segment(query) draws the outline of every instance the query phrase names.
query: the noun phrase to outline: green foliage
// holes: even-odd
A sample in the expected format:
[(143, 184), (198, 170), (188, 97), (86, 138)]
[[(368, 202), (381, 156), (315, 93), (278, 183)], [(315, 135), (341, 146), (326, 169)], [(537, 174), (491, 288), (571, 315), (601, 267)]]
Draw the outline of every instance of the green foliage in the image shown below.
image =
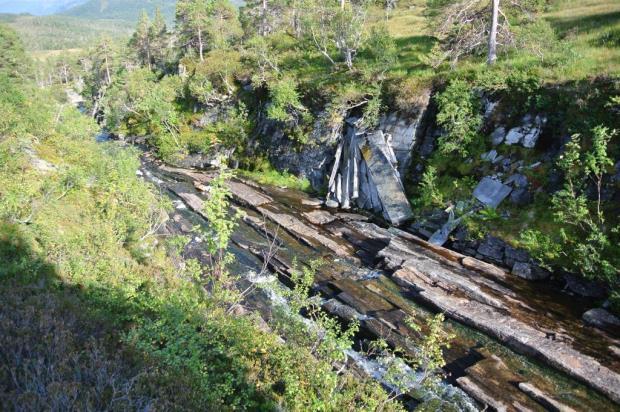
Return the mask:
[[(0, 368), (0, 408), (110, 409), (203, 410), (336, 410), (376, 409), (387, 397), (378, 384), (353, 378), (349, 373), (337, 374), (329, 360), (342, 357), (343, 344), (350, 343), (351, 332), (339, 332), (335, 320), (316, 314), (329, 333), (311, 332), (322, 341), (316, 350), (289, 342), (284, 345), (276, 334), (259, 329), (255, 316), (231, 316), (229, 308), (239, 295), (222, 274), (230, 260), (226, 247), (235, 223), (228, 216), (226, 173), (214, 178), (204, 212), (210, 222), (206, 245), (216, 264), (203, 270), (191, 259), (180, 268), (165, 252), (173, 252), (175, 260), (185, 241), (159, 242), (157, 231), (167, 218), (168, 203), (163, 201), (154, 187), (135, 176), (140, 164), (137, 151), (112, 143), (98, 144), (93, 137), (98, 128), (93, 120), (55, 100), (54, 94), (1, 76), (0, 105), (9, 109), (11, 121), (2, 125), (0, 148), (0, 287), (2, 326), (0, 354), (6, 367)], [(117, 91), (135, 97), (133, 108), (142, 115), (159, 113), (146, 103), (154, 86), (143, 73), (137, 79), (125, 78)], [(312, 276), (300, 275), (294, 292), (302, 305)], [(386, 403), (386, 410), (399, 410), (398, 405)]]
[(265, 161), (253, 166), (253, 170), (241, 170), (240, 173), (244, 176), (249, 178), (261, 184), (294, 189), (306, 192), (312, 192), (312, 188), (310, 183), (307, 179), (298, 177), (293, 174), (286, 172), (280, 172), (273, 168), (269, 162)]
[(297, 88), (296, 82), (290, 78), (286, 78), (274, 82), (269, 86), (270, 92), (271, 103), (267, 111), (267, 114), (270, 119), (282, 122), (288, 122), (294, 120), (293, 112), (300, 110), (305, 110), (300, 101), (300, 97)]
[(437, 117), (437, 122), (446, 131), (439, 139), (438, 143), (440, 152), (444, 154), (451, 154), (456, 153), (465, 158), (471, 150), (471, 145), (476, 143), (479, 136), (478, 132), (482, 122), (482, 117), (480, 113), (479, 100), (470, 87), (464, 80), (453, 80), (448, 85), (445, 91), (438, 95), (436, 98), (439, 110)]
[(444, 207), (444, 201), (443, 196), (438, 189), (437, 180), (437, 171), (435, 167), (429, 164), (424, 172), (420, 184), (420, 198), (422, 206), (431, 207)]
[[(566, 181), (564, 188), (555, 194), (552, 199), (555, 220), (563, 225), (560, 235), (560, 240), (565, 246), (564, 250), (570, 269), (578, 271), (587, 277), (605, 280), (611, 283), (616, 282), (619, 268), (617, 241), (613, 241), (619, 230), (606, 228), (606, 216), (602, 209), (601, 194), (604, 174), (614, 165), (609, 155), (607, 146), (615, 132), (598, 125), (592, 131), (592, 148), (584, 153), (580, 136), (576, 135), (572, 137), (558, 163), (559, 168), (564, 172)], [(595, 187), (596, 198), (593, 202), (587, 197), (586, 192), (591, 184)]]
[[(383, 379), (392, 389), (393, 396), (417, 390), (423, 387), (435, 389), (443, 377), (442, 369), (445, 365), (443, 350), (450, 347), (450, 343), (456, 336), (444, 333), (444, 315), (440, 313), (428, 318), (424, 330), (412, 317), (405, 319), (408, 327), (422, 337), (416, 341), (408, 337), (405, 345), (418, 349), (414, 355), (407, 355), (403, 348), (398, 348), (394, 351), (389, 350), (385, 341), (376, 341), (371, 348), (371, 352), (376, 354), (378, 360), (386, 371)], [(418, 372), (416, 376), (406, 373), (407, 366)]]

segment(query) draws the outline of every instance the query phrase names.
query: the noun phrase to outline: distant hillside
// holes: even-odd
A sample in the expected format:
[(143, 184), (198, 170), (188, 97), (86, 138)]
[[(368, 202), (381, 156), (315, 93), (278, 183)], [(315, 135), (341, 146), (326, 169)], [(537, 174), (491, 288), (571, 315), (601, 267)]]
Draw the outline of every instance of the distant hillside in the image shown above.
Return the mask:
[[(146, 10), (151, 16), (158, 6), (166, 18), (171, 23), (174, 19), (176, 4), (176, 0), (89, 0), (85, 3), (64, 11), (63, 14), (77, 17), (93, 19), (120, 19), (134, 22), (137, 21), (142, 11)], [(246, 3), (244, 0), (231, 0), (232, 3), (239, 7)]]
[(15, 14), (26, 13), (34, 15), (47, 15), (61, 12), (84, 3), (89, 0), (18, 0), (0, 0), (0, 13), (8, 13)]
[(92, 45), (102, 36), (117, 38), (129, 37), (135, 28), (133, 22), (118, 20), (90, 20), (67, 16), (56, 15), (46, 16), (16, 15), (0, 14), (0, 23), (4, 23), (13, 28), (19, 34), (27, 49), (31, 51), (39, 51), (84, 48)]
[(169, 22), (173, 21), (175, 13), (176, 4), (176, 0), (90, 0), (85, 3), (64, 11), (62, 14), (70, 16), (91, 19), (109, 19), (122, 20), (136, 22), (144, 9), (151, 15), (154, 13), (155, 9), (159, 7)]

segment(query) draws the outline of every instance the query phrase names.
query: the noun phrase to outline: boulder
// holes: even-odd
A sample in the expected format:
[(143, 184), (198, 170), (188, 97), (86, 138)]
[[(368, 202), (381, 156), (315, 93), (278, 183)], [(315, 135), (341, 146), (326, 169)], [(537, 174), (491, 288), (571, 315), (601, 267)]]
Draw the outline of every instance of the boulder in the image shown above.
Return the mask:
[(324, 225), (333, 222), (337, 218), (329, 212), (322, 210), (313, 210), (315, 211), (307, 212), (303, 213), (304, 217), (313, 224), (318, 225)]
[(565, 289), (578, 295), (591, 298), (595, 298), (599, 299), (607, 296), (607, 288), (601, 283), (588, 281), (575, 275), (571, 274), (565, 274), (564, 279), (566, 282)]
[(505, 141), (506, 144), (511, 145), (520, 144), (527, 148), (534, 148), (542, 132), (542, 128), (546, 123), (546, 118), (539, 115), (532, 119), (532, 115), (526, 115), (522, 120), (521, 125), (510, 130), (506, 136)]
[(510, 202), (518, 206), (524, 206), (532, 202), (532, 195), (527, 188), (518, 188), (513, 191), (510, 196)]
[(516, 188), (523, 188), (528, 186), (529, 184), (528, 180), (526, 176), (522, 174), (517, 173), (512, 175), (504, 182), (504, 184), (513, 186)]
[(503, 142), (506, 136), (506, 129), (503, 127), (499, 127), (495, 129), (491, 135), (491, 139), (493, 146), (497, 146)]
[(582, 318), (585, 323), (591, 326), (613, 333), (618, 334), (620, 331), (620, 319), (606, 310), (601, 308), (596, 308), (589, 310), (583, 314)]
[(474, 191), (474, 196), (487, 207), (495, 208), (509, 195), (512, 190), (509, 186), (505, 185), (500, 182), (489, 177), (483, 178)]
[(543, 270), (537, 266), (529, 263), (523, 262), (516, 262), (513, 266), (511, 273), (517, 276), (527, 280), (543, 280), (549, 277), (549, 273)]

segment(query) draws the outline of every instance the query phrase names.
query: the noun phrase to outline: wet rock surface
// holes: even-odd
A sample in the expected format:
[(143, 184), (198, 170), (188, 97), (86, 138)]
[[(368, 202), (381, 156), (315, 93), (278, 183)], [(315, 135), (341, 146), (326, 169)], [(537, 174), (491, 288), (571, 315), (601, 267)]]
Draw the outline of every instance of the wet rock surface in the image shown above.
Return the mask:
[[(268, 265), (274, 272), (285, 276), (290, 273), (294, 257), (306, 262), (319, 254), (330, 262), (317, 273), (315, 287), (325, 298), (325, 310), (343, 319), (358, 319), (364, 332), (380, 337), (395, 345), (405, 345), (405, 336), (417, 336), (404, 323), (406, 316), (413, 316), (421, 322), (428, 310), (439, 310), (461, 325), (455, 331), (467, 327), (473, 331), (462, 334), (445, 355), (449, 365), (467, 365), (454, 372), (453, 381), (485, 405), (505, 405), (507, 410), (537, 410), (547, 407), (541, 397), (515, 386), (515, 382), (528, 382), (548, 399), (558, 401), (557, 387), (544, 372), (521, 374), (522, 364), (504, 351), (496, 353), (493, 345), (479, 347), (489, 336), (518, 352), (538, 359), (620, 403), (620, 360), (608, 349), (616, 343), (602, 331), (594, 337), (582, 327), (581, 313), (573, 314), (574, 301), (562, 301), (561, 297), (508, 273), (494, 265), (429, 243), (417, 237), (394, 228), (385, 229), (366, 221), (331, 213), (335, 220), (315, 227), (303, 214), (318, 210), (315, 206), (292, 200), (291, 193), (266, 187), (256, 188), (234, 180), (234, 202), (247, 211), (247, 224), (241, 224), (233, 239), (241, 249), (236, 264), (251, 258), (260, 260), (264, 255), (265, 239), (277, 236), (282, 245)], [(209, 193), (197, 192), (192, 182), (182, 188), (178, 180), (209, 182), (207, 174), (170, 168), (165, 170), (151, 163), (150, 167), (175, 176), (175, 181), (166, 183), (166, 188), (179, 195), (190, 209), (200, 210), (199, 200)], [(580, 389), (572, 392), (573, 400), (567, 406), (579, 410), (605, 409), (613, 406), (598, 395)], [(520, 261), (525, 257), (521, 252), (491, 239), (482, 250), (494, 259)], [(472, 349), (482, 354), (472, 359)], [(474, 329), (483, 333), (471, 338)], [(176, 214), (187, 213), (179, 209)]]
[(620, 319), (606, 310), (601, 308), (595, 308), (585, 312), (582, 318), (586, 324), (590, 325), (603, 330), (610, 332), (616, 336), (620, 336)]

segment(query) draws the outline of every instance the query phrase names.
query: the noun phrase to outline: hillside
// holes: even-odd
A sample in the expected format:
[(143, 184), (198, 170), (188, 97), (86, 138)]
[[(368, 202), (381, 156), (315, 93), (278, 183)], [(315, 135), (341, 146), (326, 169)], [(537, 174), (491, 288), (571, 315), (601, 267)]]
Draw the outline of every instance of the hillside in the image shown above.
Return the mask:
[(108, 20), (104, 19), (92, 20), (60, 15), (41, 16), (0, 14), (0, 23), (6, 24), (18, 32), (27, 50), (32, 51), (41, 51), (85, 48), (97, 41), (100, 37), (105, 36), (114, 39), (128, 38), (131, 34), (135, 25), (134, 23), (121, 20)]
[(160, 9), (168, 21), (172, 22), (174, 18), (176, 4), (176, 0), (90, 0), (85, 3), (64, 11), (61, 13), (64, 15), (88, 19), (109, 19), (136, 22), (143, 10), (151, 15), (155, 12), (156, 8)]
[(5, 13), (18, 14), (25, 13), (35, 15), (45, 15), (58, 13), (86, 2), (88, 0), (22, 0), (18, 1), (12, 0), (0, 0), (0, 13)]

